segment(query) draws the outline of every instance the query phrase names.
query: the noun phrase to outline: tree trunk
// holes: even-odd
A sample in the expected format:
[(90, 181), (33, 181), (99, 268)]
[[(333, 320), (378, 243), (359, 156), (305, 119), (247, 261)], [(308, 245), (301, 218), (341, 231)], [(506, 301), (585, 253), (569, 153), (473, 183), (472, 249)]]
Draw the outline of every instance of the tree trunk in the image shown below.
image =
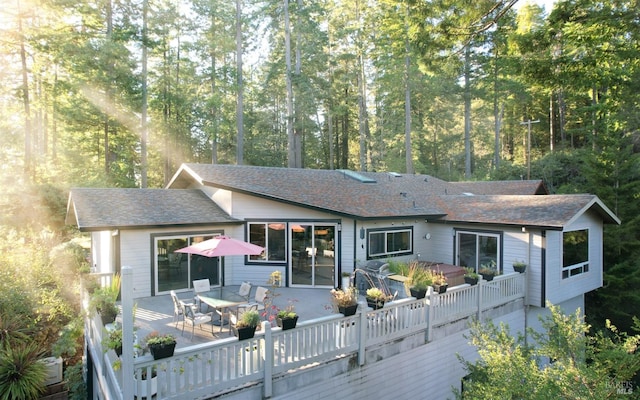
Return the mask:
[(295, 136), (293, 126), (293, 94), (291, 76), (291, 49), (289, 11), (289, 0), (284, 0), (285, 37), (285, 54), (286, 74), (287, 106), (286, 125), (288, 141), (288, 168), (296, 168), (298, 165), (296, 150)]
[(148, 167), (147, 154), (148, 129), (147, 120), (148, 104), (147, 81), (148, 51), (147, 44), (147, 26), (148, 0), (143, 0), (143, 13), (142, 17), (143, 21), (142, 34), (142, 82), (141, 95), (142, 99), (141, 110), (141, 188), (145, 188), (148, 186), (147, 177), (147, 171)]
[(22, 80), (22, 90), (23, 104), (25, 115), (25, 126), (24, 149), (25, 160), (24, 163), (24, 171), (27, 176), (30, 176), (33, 169), (32, 139), (30, 111), (30, 105), (28, 81), (28, 72), (26, 60), (26, 53), (22, 22), (22, 16), (20, 10), (20, 2), (18, 1), (18, 35), (20, 39), (20, 51)]
[(414, 168), (412, 154), (411, 127), (411, 100), (410, 77), (409, 73), (410, 63), (409, 46), (408, 39), (405, 39), (405, 69), (404, 73), (405, 87), (405, 146), (406, 168), (406, 174), (414, 174)]
[(470, 47), (468, 44), (465, 48), (464, 65), (464, 135), (465, 157), (465, 178), (468, 179), (471, 177), (471, 142), (470, 138), (471, 124), (471, 103), (470, 80)]
[(243, 51), (242, 40), (242, 29), (241, 0), (236, 0), (236, 43), (237, 65), (237, 86), (238, 94), (236, 115), (237, 119), (237, 137), (236, 162), (239, 166), (243, 164), (244, 141), (243, 122), (243, 66), (242, 55)]

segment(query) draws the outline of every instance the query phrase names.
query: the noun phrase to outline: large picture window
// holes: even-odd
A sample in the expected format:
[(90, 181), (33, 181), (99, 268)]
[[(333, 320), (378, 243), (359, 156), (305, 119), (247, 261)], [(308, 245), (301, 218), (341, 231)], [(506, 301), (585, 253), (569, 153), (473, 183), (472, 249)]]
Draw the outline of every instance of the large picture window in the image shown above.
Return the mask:
[(456, 231), (456, 238), (457, 262), (459, 266), (472, 268), (477, 271), (481, 268), (487, 267), (496, 270), (496, 274), (500, 274), (502, 270), (501, 263), (501, 235), (496, 233), (477, 232), (467, 231)]
[(368, 233), (368, 257), (373, 258), (377, 258), (392, 255), (412, 254), (412, 229), (389, 229), (387, 230), (370, 230)]
[(249, 242), (265, 248), (265, 252), (261, 255), (250, 256), (250, 260), (270, 262), (284, 262), (286, 259), (286, 223), (282, 222), (273, 222), (265, 223), (261, 222), (257, 223), (253, 222), (249, 224)]
[(589, 235), (588, 230), (584, 230), (572, 231), (563, 233), (563, 259), (562, 278), (565, 279), (577, 275), (588, 272), (589, 268)]

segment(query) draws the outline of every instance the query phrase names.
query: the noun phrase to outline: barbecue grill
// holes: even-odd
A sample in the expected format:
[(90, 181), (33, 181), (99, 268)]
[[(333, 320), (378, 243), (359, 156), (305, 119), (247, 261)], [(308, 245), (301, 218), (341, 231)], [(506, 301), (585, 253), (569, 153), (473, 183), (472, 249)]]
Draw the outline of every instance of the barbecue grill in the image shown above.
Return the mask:
[[(371, 260), (361, 269), (359, 274), (356, 274), (356, 283), (358, 290), (365, 291), (371, 287), (370, 280), (379, 287), (384, 288), (388, 287), (388, 276), (390, 275), (389, 264), (385, 262), (376, 260)], [(366, 279), (367, 275), (370, 279)]]

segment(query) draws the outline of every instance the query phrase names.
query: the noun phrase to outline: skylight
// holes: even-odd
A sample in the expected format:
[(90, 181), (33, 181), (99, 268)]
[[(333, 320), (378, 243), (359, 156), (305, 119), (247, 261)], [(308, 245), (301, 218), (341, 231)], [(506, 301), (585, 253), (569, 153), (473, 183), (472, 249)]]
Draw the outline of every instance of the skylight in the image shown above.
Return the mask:
[(338, 170), (347, 176), (362, 183), (376, 183), (376, 180), (365, 176), (353, 171), (349, 170)]

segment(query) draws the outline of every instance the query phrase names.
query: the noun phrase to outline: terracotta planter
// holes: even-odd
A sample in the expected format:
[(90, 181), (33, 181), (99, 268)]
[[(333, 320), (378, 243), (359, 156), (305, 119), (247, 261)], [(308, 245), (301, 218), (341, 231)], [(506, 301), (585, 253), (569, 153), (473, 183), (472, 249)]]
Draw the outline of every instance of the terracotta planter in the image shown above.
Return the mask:
[(339, 308), (339, 312), (343, 314), (345, 316), (351, 316), (355, 314), (357, 310), (358, 304), (354, 304), (356, 305), (353, 305), (345, 307), (337, 307)]
[(255, 332), (257, 327), (233, 327), (234, 335), (238, 337), (239, 340), (243, 340), (252, 338), (255, 336)]
[(385, 302), (384, 300), (378, 300), (370, 298), (366, 298), (368, 306), (374, 309), (375, 310), (379, 309), (383, 307)]
[(411, 296), (416, 298), (417, 299), (422, 299), (426, 297), (426, 295), (427, 289), (418, 290), (413, 288), (410, 288), (410, 290)]
[(287, 330), (295, 328), (297, 323), (298, 317), (298, 316), (293, 317), (295, 318), (287, 318), (283, 319), (281, 318), (277, 318), (277, 325), (283, 329), (281, 330)]
[(173, 344), (161, 345), (155, 345), (149, 346), (150, 353), (151, 353), (155, 360), (171, 357), (173, 356), (176, 344), (175, 341)]

